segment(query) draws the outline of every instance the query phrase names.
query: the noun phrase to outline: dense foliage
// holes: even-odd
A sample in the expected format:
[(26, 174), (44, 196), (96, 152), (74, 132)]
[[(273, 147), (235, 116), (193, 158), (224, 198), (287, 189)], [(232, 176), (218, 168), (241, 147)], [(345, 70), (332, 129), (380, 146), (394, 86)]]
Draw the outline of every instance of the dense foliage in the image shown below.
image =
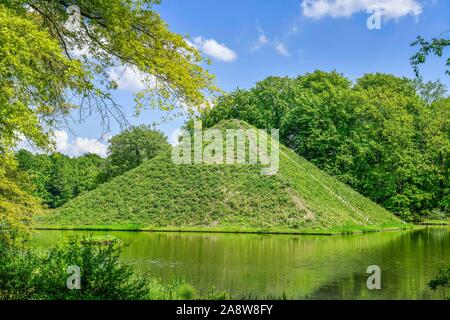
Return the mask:
[(50, 208), (55, 208), (59, 207), (83, 193), (93, 190), (101, 184), (138, 166), (144, 162), (153, 158), (163, 152), (168, 152), (170, 147), (166, 137), (162, 133), (147, 126), (144, 125), (128, 129), (111, 138), (108, 149), (108, 157), (104, 159), (94, 154), (87, 154), (77, 157), (70, 157), (60, 153), (44, 154), (34, 154), (26, 150), (19, 150), (15, 156), (18, 166), (17, 170), (27, 181), (24, 191), (35, 196), (41, 203)]
[(447, 291), (450, 285), (450, 268), (447, 269), (441, 270), (440, 270), (436, 278), (431, 281), (430, 281), (429, 285), (431, 289), (435, 290), (442, 289), (445, 298), (450, 299), (450, 297), (446, 296), (446, 289)]
[(92, 154), (88, 154), (74, 158), (69, 157), (59, 153), (54, 153), (50, 155), (42, 154), (35, 155), (28, 151), (24, 150), (20, 150), (16, 155), (19, 167), (22, 172), (27, 173), (34, 187), (29, 191), (42, 201), (42, 203), (51, 208), (55, 208), (60, 206), (84, 192), (95, 189), (100, 183), (100, 175), (102, 171), (104, 160), (99, 156)]
[[(217, 91), (211, 75), (200, 66), (202, 58), (198, 50), (189, 45), (182, 36), (171, 32), (166, 24), (153, 9), (159, 0), (141, 0), (137, 1), (105, 0), (50, 1), (44, 0), (3, 0), (0, 4), (0, 219), (1, 237), (10, 236), (27, 229), (30, 214), (39, 209), (38, 201), (29, 195), (21, 180), (12, 152), (19, 140), (26, 139), (34, 145), (45, 150), (53, 149), (49, 138), (56, 122), (67, 119), (67, 115), (77, 108), (81, 121), (93, 113), (99, 115), (106, 130), (111, 118), (125, 124), (123, 111), (112, 97), (111, 92), (118, 87), (118, 79), (110, 76), (114, 74), (122, 75), (128, 68), (142, 79), (145, 88), (136, 95), (136, 112), (145, 107), (158, 107), (165, 110), (183, 106), (190, 110), (210, 104), (208, 97)], [(59, 185), (54, 193), (62, 193), (55, 199), (45, 199), (51, 206), (65, 202), (69, 194), (79, 193), (70, 184), (66, 187)], [(79, 20), (69, 9), (75, 5), (79, 10)], [(67, 182), (66, 178), (55, 178), (60, 182)], [(44, 191), (38, 188), (38, 193)]]
[(30, 195), (30, 193), (23, 190), (28, 190), (33, 187), (26, 175), (18, 169), (14, 160), (11, 156), (0, 154), (0, 245), (12, 245), (28, 235), (29, 231), (29, 226), (32, 219), (32, 215), (37, 214), (40, 210), (40, 204), (37, 198)]
[(144, 162), (153, 158), (161, 153), (170, 151), (170, 146), (165, 135), (159, 131), (154, 130), (150, 126), (142, 125), (140, 126), (134, 126), (111, 138), (109, 142), (108, 151), (108, 156), (102, 176), (102, 180), (109, 180), (114, 177), (122, 174), (140, 165)]
[[(99, 114), (105, 121), (111, 118), (125, 122), (120, 106), (112, 99), (111, 91), (117, 88), (119, 79), (110, 75), (116, 73), (120, 76), (127, 67), (136, 72), (146, 86), (136, 97), (136, 112), (145, 107), (155, 106), (165, 109), (172, 109), (182, 105), (191, 110), (208, 104), (207, 94), (216, 92), (217, 88), (212, 83), (213, 77), (198, 64), (203, 60), (199, 52), (187, 43), (183, 37), (168, 30), (168, 26), (152, 8), (160, 1), (150, 0), (129, 1), (106, 0), (48, 1), (44, 0), (4, 0), (0, 6), (0, 110), (9, 110), (0, 114), (1, 140), (17, 139), (21, 133), (39, 146), (46, 146), (46, 133), (53, 123), (74, 108), (78, 108), (82, 119), (93, 113)], [(75, 6), (79, 9), (79, 18), (70, 25), (66, 24), (73, 20), (68, 9)]]
[(87, 75), (79, 61), (70, 59), (64, 55), (57, 41), (47, 32), (38, 26), (36, 19), (25, 12), (25, 8), (22, 9), (23, 13), (18, 15), (11, 10), (6, 8), (3, 1), (0, 8), (0, 152), (5, 152), (21, 138), (26, 138), (39, 147), (46, 148), (49, 142), (48, 137), (48, 129), (54, 120), (69, 112), (73, 106), (70, 102), (67, 92), (79, 93), (87, 88), (84, 80)]
[[(72, 238), (54, 247), (45, 250), (28, 247), (24, 248), (0, 247), (0, 300), (10, 299), (17, 300), (41, 300), (101, 299), (124, 300), (159, 299), (193, 299), (200, 298), (195, 289), (182, 281), (173, 281), (169, 283), (163, 283), (147, 274), (141, 274), (133, 270), (131, 266), (122, 263), (119, 259), (124, 246), (122, 242), (114, 238), (100, 239), (90, 237), (88, 238)], [(80, 268), (80, 289), (68, 289), (67, 280), (73, 273), (67, 271), (69, 266), (76, 266)], [(226, 299), (227, 294), (211, 290), (206, 298), (211, 299)]]
[(224, 119), (241, 119), (263, 129), (280, 128), (282, 142), (304, 157), (371, 199), (405, 219), (418, 219), (425, 216), (443, 217), (450, 212), (450, 99), (445, 97), (442, 85), (435, 83), (425, 84), (385, 74), (368, 74), (357, 80), (355, 84), (336, 72), (329, 73), (317, 71), (294, 79), (271, 77), (258, 83), (251, 90), (238, 90), (221, 98), (216, 106), (202, 115), (205, 126), (212, 126)]
[[(7, 299), (138, 299), (146, 297), (148, 290), (148, 280), (144, 277), (137, 277), (130, 266), (122, 265), (119, 261), (121, 250), (121, 244), (116, 240), (112, 240), (104, 245), (86, 239), (80, 240), (73, 238), (66, 244), (62, 244), (51, 249), (47, 252), (40, 253), (35, 250), (4, 249), (0, 257), (2, 261), (0, 269), (0, 298)], [(69, 276), (67, 270), (69, 266), (78, 266), (81, 271), (81, 290), (70, 290), (66, 283)]]

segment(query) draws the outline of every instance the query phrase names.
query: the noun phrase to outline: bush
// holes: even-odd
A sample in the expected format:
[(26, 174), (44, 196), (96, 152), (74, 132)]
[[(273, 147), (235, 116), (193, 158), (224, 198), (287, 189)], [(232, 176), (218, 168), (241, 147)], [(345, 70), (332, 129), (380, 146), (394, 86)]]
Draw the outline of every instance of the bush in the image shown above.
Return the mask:
[(161, 132), (153, 129), (151, 126), (142, 125), (132, 127), (111, 138), (109, 142), (108, 155), (100, 180), (104, 182), (108, 181), (117, 176), (121, 175), (130, 170), (139, 166), (144, 162), (153, 158), (162, 153), (170, 151), (170, 146), (165, 135)]
[[(121, 241), (111, 237), (96, 237), (80, 238), (74, 237), (46, 251), (24, 247), (20, 248), (0, 245), (0, 300), (135, 300), (191, 300), (196, 299), (223, 300), (230, 297), (227, 293), (211, 289), (203, 296), (199, 295), (193, 287), (180, 278), (165, 283), (148, 275), (135, 272), (132, 267), (121, 263), (119, 259), (124, 245)], [(71, 274), (67, 272), (69, 266), (79, 266), (81, 273), (81, 288), (70, 290), (67, 285), (67, 281)]]
[(449, 269), (439, 271), (438, 275), (437, 275), (436, 279), (430, 281), (429, 285), (431, 289), (436, 290), (441, 289), (443, 290), (444, 298), (447, 298), (446, 293), (447, 288), (449, 287), (450, 281), (450, 268), (447, 268)]
[[(35, 249), (14, 249), (3, 247), (0, 256), (0, 298), (20, 300), (29, 299), (61, 300), (74, 299), (115, 299), (119, 300), (132, 299), (148, 299), (150, 282), (149, 278), (135, 272), (130, 266), (122, 264), (119, 260), (123, 245), (119, 240), (97, 241), (92, 238), (71, 238), (66, 242), (55, 247), (46, 252), (39, 251)], [(71, 274), (67, 273), (68, 266), (78, 266), (81, 271), (81, 288), (70, 290), (67, 286), (67, 280)]]
[(37, 257), (34, 252), (18, 250), (18, 249), (3, 245), (0, 244), (0, 300), (18, 300), (31, 299), (36, 296), (36, 289), (32, 279), (34, 273), (37, 268), (39, 262)]
[[(96, 241), (92, 239), (83, 239), (71, 238), (66, 244), (62, 244), (52, 248), (42, 261), (40, 271), (35, 280), (40, 286), (40, 298), (49, 299), (112, 299), (116, 300), (135, 299), (147, 299), (149, 282), (147, 278), (134, 272), (131, 266), (125, 265), (119, 261), (123, 246), (122, 242), (115, 239), (104, 241)], [(81, 290), (68, 290), (66, 283), (68, 276), (67, 270), (68, 266), (78, 266), (81, 271)]]

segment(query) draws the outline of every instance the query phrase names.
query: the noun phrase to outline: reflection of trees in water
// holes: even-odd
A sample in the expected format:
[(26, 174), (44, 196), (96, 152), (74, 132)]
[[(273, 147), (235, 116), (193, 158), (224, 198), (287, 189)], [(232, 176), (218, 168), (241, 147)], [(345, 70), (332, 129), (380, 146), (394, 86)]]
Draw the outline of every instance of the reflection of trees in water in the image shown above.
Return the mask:
[(401, 233), (385, 233), (338, 237), (314, 236), (229, 235), (219, 234), (214, 235), (196, 234), (147, 234), (141, 244), (136, 245), (137, 238), (133, 240), (134, 245), (127, 250), (126, 256), (135, 257), (163, 257), (164, 262), (181, 261), (175, 268), (170, 269), (162, 262), (158, 265), (146, 265), (154, 273), (163, 277), (182, 275), (199, 288), (208, 288), (214, 286), (241, 295), (254, 296), (269, 295), (280, 296), (284, 293), (293, 297), (303, 297), (313, 292), (324, 283), (348, 273), (348, 261), (355, 262), (358, 258), (364, 266), (364, 260), (359, 258), (368, 248), (377, 247), (398, 238)]
[(370, 252), (366, 257), (372, 261), (380, 261), (379, 265), (382, 270), (382, 290), (367, 290), (366, 281), (369, 275), (365, 273), (364, 268), (352, 269), (353, 273), (334, 279), (324, 284), (309, 296), (313, 299), (404, 299), (441, 299), (443, 294), (431, 290), (427, 285), (441, 267), (450, 264), (450, 228), (434, 228), (404, 233), (397, 240)]
[[(280, 297), (285, 293), (288, 297), (299, 298), (338, 298), (349, 299), (360, 298), (364, 299), (379, 298), (432, 298), (433, 292), (427, 288), (427, 282), (434, 277), (438, 269), (450, 264), (450, 228), (433, 228), (407, 232), (390, 232), (348, 236), (299, 236), (235, 234), (115, 232), (103, 232), (95, 234), (113, 234), (131, 245), (125, 250), (123, 258), (126, 262), (131, 263), (142, 271), (149, 271), (152, 275), (163, 279), (181, 276), (201, 291), (214, 287), (221, 290), (227, 290), (236, 297), (262, 297), (270, 295)], [(365, 273), (367, 267), (374, 264), (382, 268), (382, 290), (378, 292), (369, 291), (366, 286), (366, 280), (369, 275)], [(51, 242), (51, 237), (60, 238), (62, 233), (52, 232), (41, 235), (41, 241), (47, 244)]]

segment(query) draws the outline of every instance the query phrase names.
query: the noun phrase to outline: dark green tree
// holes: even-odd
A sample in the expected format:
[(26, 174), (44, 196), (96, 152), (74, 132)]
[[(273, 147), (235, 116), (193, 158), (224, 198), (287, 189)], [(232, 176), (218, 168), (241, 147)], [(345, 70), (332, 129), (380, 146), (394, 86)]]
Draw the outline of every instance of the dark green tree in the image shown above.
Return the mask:
[(198, 50), (188, 44), (182, 36), (171, 32), (154, 8), (160, 0), (70, 0), (1, 0), (0, 8), (0, 187), (2, 191), (0, 203), (0, 224), (12, 224), (6, 221), (20, 221), (34, 209), (26, 195), (19, 195), (20, 188), (12, 176), (16, 166), (12, 152), (18, 141), (24, 137), (40, 148), (51, 150), (50, 136), (55, 124), (76, 108), (79, 112), (81, 121), (91, 114), (99, 115), (106, 130), (110, 119), (125, 123), (123, 111), (113, 98), (112, 91), (118, 87), (118, 79), (110, 78), (110, 70), (116, 68), (120, 70), (130, 69), (140, 74), (145, 88), (135, 96), (135, 111), (139, 112), (146, 107), (156, 107), (165, 110), (174, 109), (182, 105), (192, 111), (201, 106), (209, 105), (210, 97), (218, 91), (212, 76), (200, 64), (204, 60)]
[(40, 199), (42, 203), (51, 208), (59, 207), (82, 193), (95, 189), (100, 184), (100, 175), (104, 160), (97, 155), (89, 154), (74, 158), (69, 157), (59, 153), (54, 153), (50, 155), (42, 154), (34, 155), (28, 151), (24, 150), (19, 150), (16, 155), (20, 170), (26, 173), (35, 187), (30, 192)]
[(110, 139), (108, 150), (108, 157), (106, 161), (102, 180), (108, 180), (140, 165), (145, 161), (149, 160), (162, 153), (170, 150), (170, 146), (165, 135), (159, 131), (157, 131), (146, 125), (139, 126), (134, 126), (129, 129), (124, 131)]
[(248, 90), (238, 90), (219, 99), (217, 106), (201, 115), (205, 125), (211, 126), (223, 119), (238, 118), (263, 129), (280, 128), (282, 142), (304, 157), (351, 186), (366, 196), (407, 220), (418, 219), (427, 216), (445, 216), (449, 211), (449, 163), (450, 154), (449, 115), (449, 103), (444, 86), (438, 82), (429, 83), (383, 74), (368, 74), (358, 79), (354, 84), (339, 73), (316, 71), (294, 79), (270, 77)]

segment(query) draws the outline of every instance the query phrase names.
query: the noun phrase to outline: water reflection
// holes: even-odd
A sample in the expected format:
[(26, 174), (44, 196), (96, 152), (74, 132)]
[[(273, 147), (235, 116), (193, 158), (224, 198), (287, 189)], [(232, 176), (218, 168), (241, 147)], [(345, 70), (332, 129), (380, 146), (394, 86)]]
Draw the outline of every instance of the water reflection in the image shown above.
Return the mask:
[[(214, 287), (230, 292), (236, 298), (243, 297), (286, 296), (301, 299), (426, 299), (441, 298), (441, 293), (435, 293), (427, 287), (428, 281), (434, 277), (438, 269), (450, 266), (450, 228), (443, 227), (403, 232), (378, 233), (348, 236), (311, 236), (169, 233), (101, 232), (95, 232), (96, 235), (110, 234), (118, 237), (129, 244), (124, 253), (123, 259), (143, 271), (149, 271), (155, 276), (165, 279), (175, 277), (183, 277), (201, 291)], [(58, 231), (41, 231), (36, 236), (36, 242), (46, 247), (71, 234), (88, 232)], [(382, 290), (368, 290), (366, 286), (367, 275), (366, 268), (370, 265), (379, 265), (382, 271)]]

